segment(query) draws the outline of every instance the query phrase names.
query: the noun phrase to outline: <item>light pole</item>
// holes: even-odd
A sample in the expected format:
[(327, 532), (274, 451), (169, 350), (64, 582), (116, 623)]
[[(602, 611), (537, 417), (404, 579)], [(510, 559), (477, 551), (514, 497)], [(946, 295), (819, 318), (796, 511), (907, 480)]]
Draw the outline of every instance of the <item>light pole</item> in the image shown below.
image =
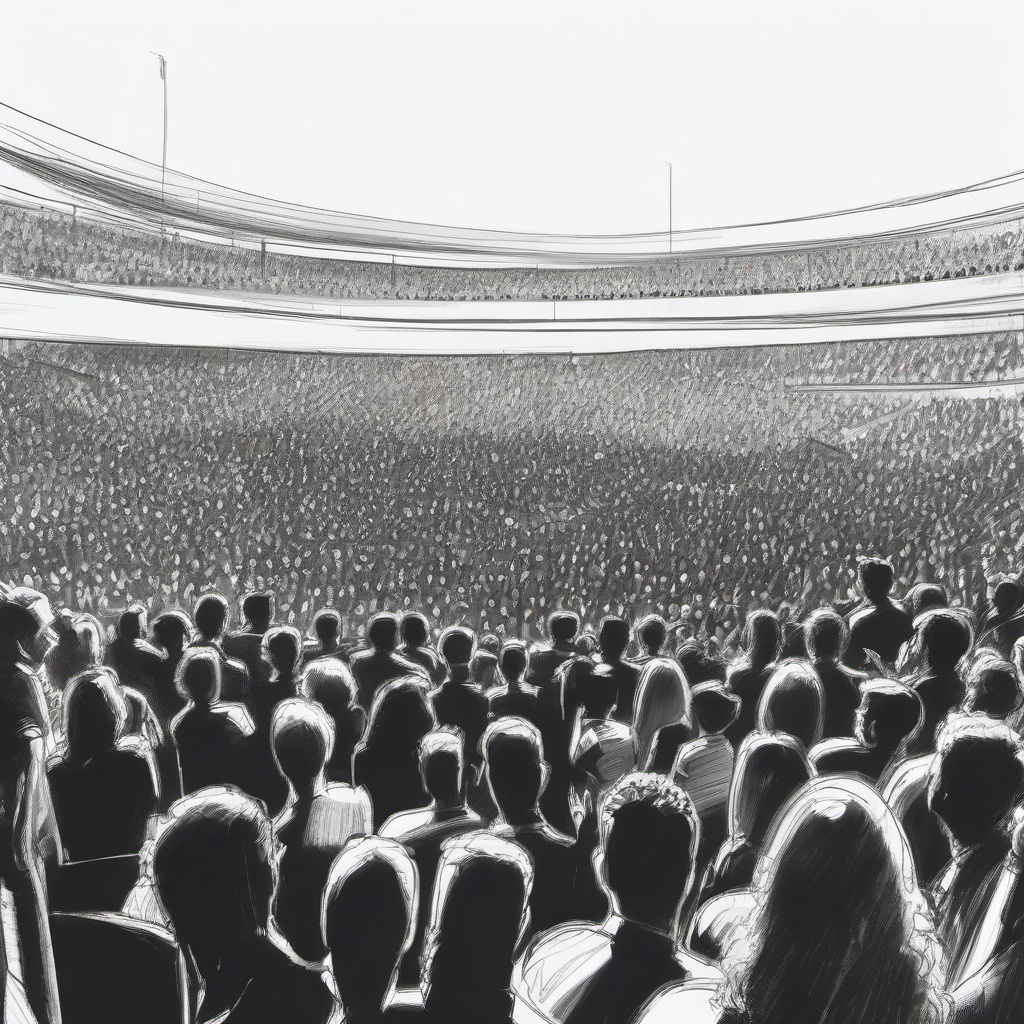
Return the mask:
[(673, 195), (672, 178), (673, 166), (671, 162), (667, 162), (668, 171), (668, 250), (671, 255), (673, 248), (673, 240), (672, 236), (673, 226)]
[(163, 121), (162, 144), (161, 187), (161, 208), (165, 207), (165, 193), (168, 128), (168, 97), (167, 74), (167, 62), (165, 57), (158, 53), (153, 53), (158, 57), (159, 63), (160, 76), (163, 83)]

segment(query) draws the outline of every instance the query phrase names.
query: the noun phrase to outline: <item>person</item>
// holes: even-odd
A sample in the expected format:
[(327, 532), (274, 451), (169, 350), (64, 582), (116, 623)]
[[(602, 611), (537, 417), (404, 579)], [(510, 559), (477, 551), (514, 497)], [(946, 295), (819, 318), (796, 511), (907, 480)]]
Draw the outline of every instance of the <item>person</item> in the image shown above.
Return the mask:
[(655, 756), (659, 734), (668, 726), (682, 726), (673, 736), (676, 745), (666, 754), (667, 766), (672, 764), (679, 745), (689, 739), (692, 722), (690, 687), (681, 667), (677, 662), (664, 658), (653, 658), (647, 662), (641, 670), (635, 702), (635, 712), (632, 730), (634, 739), (635, 766), (643, 771)]
[[(56, 641), (50, 604), (44, 595), (28, 587), (0, 588), (0, 880), (12, 895), (14, 925), (21, 953), (22, 975), (29, 1006), (38, 1024), (60, 1024), (61, 1017), (50, 930), (41, 827), (50, 800), (44, 762), (44, 740), (49, 728), (36, 674)], [(11, 952), (5, 943), (2, 952), (4, 963), (0, 978), (0, 997), (12, 998), (7, 990), (11, 974)]]
[(366, 633), (367, 649), (358, 651), (351, 656), (350, 666), (357, 689), (357, 703), (364, 708), (371, 708), (377, 691), (387, 682), (400, 677), (412, 677), (421, 679), (426, 685), (426, 674), (421, 666), (398, 653), (395, 648), (398, 640), (398, 619), (392, 612), (382, 612), (374, 615), (369, 621)]
[(153, 709), (165, 729), (169, 728), (172, 719), (182, 710), (184, 705), (175, 683), (177, 668), (192, 637), (192, 624), (184, 612), (170, 611), (162, 614), (155, 619), (152, 626), (153, 639), (162, 649), (166, 656), (160, 665)]
[(333, 862), (325, 889), (322, 919), (323, 940), (329, 952), (328, 960), (347, 1024), (397, 1024), (422, 1015), (409, 1005), (393, 1005), (400, 962), (413, 944), (421, 889), (417, 869), (407, 848), (396, 842), (374, 836), (353, 839)]
[(431, 901), (421, 969), (425, 1015), (435, 1024), (510, 1024), (512, 1007), (511, 978), (516, 948), (526, 925), (532, 880), (531, 859), (517, 843), (493, 833), (473, 832), (450, 838), (442, 847)]
[(188, 649), (178, 666), (176, 685), (187, 705), (172, 721), (170, 730), (177, 753), (182, 793), (186, 795), (209, 786), (233, 784), (245, 787), (248, 783), (248, 752), (255, 733), (255, 725), (243, 704), (221, 701), (221, 678), (222, 662), (216, 651), (208, 648)]
[(195, 1019), (204, 1022), (221, 1019), (227, 1024), (326, 1024), (333, 1009), (333, 998), (320, 971), (301, 963), (279, 943), (270, 925), (275, 891), (273, 826), (261, 804), (250, 796), (232, 788), (205, 788), (174, 804), (169, 820), (156, 837), (151, 861), (157, 894), (180, 946), (195, 967), (190, 1002), (198, 1005)]
[(1001, 721), (1011, 720), (1024, 704), (1024, 691), (1018, 671), (1013, 664), (994, 658), (975, 663), (968, 672), (966, 682), (967, 692), (962, 709), (968, 713), (982, 714)]
[(128, 708), (123, 694), (106, 669), (99, 669), (80, 674), (66, 687), (64, 704), (66, 748), (49, 766), (47, 774), (59, 832), (67, 857), (74, 862), (139, 853), (146, 836), (151, 816), (156, 812), (159, 798), (159, 783), (151, 752), (139, 736), (127, 736)]
[(355, 755), (355, 781), (370, 793), (376, 820), (382, 823), (397, 812), (421, 806), (425, 796), (419, 771), (418, 750), (420, 741), (436, 727), (437, 723), (420, 676), (408, 676), (389, 681), (378, 690), (371, 708), (366, 736)]
[(762, 609), (753, 612), (748, 618), (743, 630), (743, 641), (744, 655), (728, 667), (726, 685), (741, 701), (740, 713), (736, 720), (726, 731), (725, 736), (737, 750), (742, 741), (756, 726), (757, 711), (761, 693), (772, 673), (781, 648), (781, 630), (777, 618), (773, 612)]
[(327, 955), (320, 932), (320, 904), (332, 862), (352, 837), (373, 833), (373, 810), (366, 790), (345, 784), (328, 784), (325, 773), (334, 741), (333, 721), (319, 704), (305, 699), (287, 699), (276, 705), (272, 719), (271, 740), (275, 763), (290, 789), (289, 802), (275, 822), (275, 831), (283, 850), (279, 864), (279, 879), (274, 918), (293, 950), (306, 961), (319, 962)]
[(883, 787), (901, 759), (901, 750), (906, 740), (918, 728), (923, 717), (923, 707), (916, 692), (900, 682), (889, 680), (870, 680), (861, 686), (861, 701), (856, 720), (856, 738), (836, 738), (824, 740), (811, 749), (808, 758), (818, 774), (858, 774)]
[(402, 642), (397, 649), (400, 655), (420, 665), (433, 685), (441, 683), (446, 677), (446, 669), (438, 655), (429, 643), (429, 624), (423, 613), (411, 612), (403, 616), (400, 625), (400, 635)]
[(312, 661), (329, 658), (347, 665), (350, 659), (350, 652), (341, 644), (341, 618), (337, 611), (330, 609), (321, 609), (315, 616), (313, 622), (313, 632), (316, 639), (305, 643), (303, 647), (303, 663), (308, 665)]
[(662, 650), (666, 642), (668, 633), (667, 626), (663, 618), (656, 614), (651, 614), (644, 617), (637, 625), (635, 633), (638, 650), (637, 656), (633, 659), (633, 663), (641, 669), (649, 662), (654, 659), (663, 657)]
[[(811, 780), (790, 801), (761, 854), (746, 907), (728, 941), (724, 957), (725, 982), (721, 990), (721, 1024), (788, 1024), (794, 1020), (852, 1024), (942, 1024), (951, 1008), (946, 989), (942, 951), (926, 899), (921, 892), (897, 821), (876, 791), (862, 780), (829, 778)], [(640, 1019), (640, 1024), (684, 1020), (694, 996), (682, 987), (663, 991)]]
[(438, 723), (458, 729), (464, 739), (464, 762), (475, 769), (479, 764), (479, 741), (487, 724), (488, 701), (479, 686), (470, 681), (470, 667), (476, 639), (470, 629), (456, 626), (445, 629), (440, 638), (439, 649), (446, 668), (446, 680), (429, 694)]
[(487, 693), (488, 717), (492, 720), (506, 716), (516, 716), (524, 718), (541, 728), (544, 722), (539, 689), (525, 681), (528, 659), (527, 647), (520, 640), (509, 640), (503, 645), (500, 655), (499, 666), (502, 682)]
[(577, 655), (573, 642), (580, 628), (580, 619), (575, 613), (566, 611), (556, 611), (548, 617), (548, 633), (552, 641), (550, 645), (538, 644), (530, 650), (527, 680), (530, 684), (538, 687), (542, 694), (551, 686), (557, 669), (565, 662)]
[(805, 645), (813, 668), (821, 682), (824, 693), (824, 712), (822, 738), (850, 737), (854, 734), (855, 717), (860, 701), (860, 675), (842, 663), (849, 641), (849, 630), (843, 618), (830, 609), (820, 608), (811, 613), (804, 623)]
[(703, 903), (722, 893), (750, 886), (759, 854), (776, 816), (789, 797), (813, 776), (814, 772), (799, 741), (786, 733), (776, 734), (754, 732), (748, 736), (738, 751), (728, 801), (729, 836), (707, 869), (698, 902)]
[(972, 647), (973, 633), (969, 622), (965, 616), (953, 610), (938, 609), (928, 612), (919, 619), (915, 634), (915, 643), (919, 648), (923, 666), (921, 674), (909, 681), (923, 702), (924, 714), (921, 726), (908, 743), (908, 753), (911, 757), (935, 750), (936, 731), (949, 713), (961, 706), (966, 695), (966, 687), (959, 669), (960, 663)]
[(166, 653), (146, 639), (147, 612), (143, 605), (133, 605), (119, 616), (114, 639), (107, 645), (105, 663), (114, 670), (122, 684), (140, 691), (160, 721), (162, 712), (160, 685), (162, 674), (162, 662), (166, 660)]
[(327, 657), (308, 663), (303, 672), (299, 689), (303, 696), (320, 704), (332, 720), (334, 731), (334, 744), (326, 769), (326, 777), (329, 782), (351, 784), (353, 780), (353, 759), (355, 750), (365, 731), (366, 717), (364, 710), (354, 703), (355, 684), (346, 665), (338, 659)]
[(581, 716), (574, 730), (569, 752), (573, 778), (576, 802), (584, 814), (588, 806), (597, 807), (603, 794), (608, 787), (633, 768), (634, 756), (632, 731), (625, 725), (613, 719), (612, 715), (618, 691), (617, 681), (610, 665), (599, 664), (587, 675), (579, 696), (581, 704)]
[(634, 772), (623, 777), (608, 793), (601, 807), (601, 842), (595, 868), (612, 906), (612, 912), (601, 924), (569, 923), (538, 935), (523, 957), (514, 982), (516, 998), (544, 1019), (559, 1024), (631, 1024), (647, 1001), (667, 984), (701, 980), (713, 985), (721, 975), (711, 963), (686, 949), (679, 938), (679, 913), (693, 882), (695, 854), (699, 844), (699, 820), (686, 794), (663, 775)]
[(541, 799), (549, 776), (541, 733), (533, 724), (521, 718), (505, 717), (489, 724), (482, 741), (484, 778), (499, 816), (491, 828), (495, 833), (514, 840), (530, 854), (534, 867), (534, 883), (530, 902), (532, 931), (536, 932), (568, 919), (572, 913), (576, 864), (572, 838), (551, 826), (541, 810)]
[(939, 934), (947, 951), (950, 983), (954, 986), (965, 980), (963, 969), (1003, 861), (1010, 851), (1010, 823), (1014, 809), (1024, 797), (1024, 758), (1019, 737), (1003, 724), (972, 717), (952, 718), (940, 735), (937, 754), (930, 767), (928, 787), (928, 806), (941, 822), (950, 839), (954, 857), (933, 886)]
[(684, 744), (679, 748), (670, 776), (689, 796), (701, 823), (701, 844), (696, 856), (698, 879), (702, 878), (708, 861), (720, 848), (728, 833), (728, 802), (735, 757), (732, 747), (723, 734), (739, 713), (740, 700), (720, 682), (707, 682), (694, 687), (692, 697), (694, 714), (700, 729), (700, 736)]
[(602, 621), (599, 629), (598, 640), (602, 661), (609, 666), (616, 683), (615, 718), (625, 725), (632, 725), (636, 689), (638, 684), (640, 671), (636, 664), (623, 660), (623, 656), (630, 642), (630, 631), (628, 623), (621, 618), (614, 616), (606, 616)]
[(757, 723), (758, 731), (790, 734), (802, 743), (805, 749), (809, 749), (821, 739), (823, 722), (824, 692), (820, 679), (807, 661), (787, 660), (779, 663), (771, 674), (759, 700)]
[[(451, 837), (482, 828), (481, 818), (467, 807), (465, 791), (463, 741), (457, 731), (449, 728), (439, 728), (422, 739), (419, 749), (419, 763), (423, 787), (431, 802), (426, 806), (396, 813), (380, 826), (378, 833), (381, 837), (401, 842), (411, 853), (415, 862), (423, 891), (431, 893), (442, 844)], [(399, 976), (399, 985), (417, 987), (419, 980), (419, 958), (427, 923), (429, 905), (425, 900), (420, 907), (416, 937), (402, 964)]]
[(858, 573), (864, 603), (849, 616), (850, 638), (848, 652), (850, 665), (856, 669), (865, 669), (870, 663), (866, 651), (873, 651), (886, 666), (895, 666), (902, 645), (913, 636), (914, 628), (911, 617), (902, 606), (890, 598), (895, 576), (892, 564), (885, 559), (874, 557), (860, 558)]
[(1010, 657), (1014, 644), (1024, 636), (1024, 611), (1021, 606), (1024, 601), (1024, 593), (1018, 579), (1003, 579), (994, 588), (992, 600), (993, 611), (982, 623), (977, 641), (979, 645), (993, 647), (1004, 660)]
[[(251, 684), (256, 690), (269, 680), (271, 668), (265, 657), (264, 640), (272, 625), (274, 614), (274, 597), (270, 592), (258, 591), (246, 594), (242, 602), (242, 613), (245, 620), (245, 627), (227, 634), (223, 642), (223, 648), (227, 657), (236, 659), (246, 666)], [(258, 713), (253, 716), (259, 721)]]
[(73, 612), (66, 608), (56, 614), (53, 627), (57, 638), (55, 646), (46, 656), (44, 663), (48, 682), (59, 691), (63, 691), (72, 678), (89, 667), (88, 655), (83, 649)]
[(495, 685), (497, 677), (499, 656), (501, 648), (501, 641), (495, 633), (484, 633), (479, 639), (471, 664), (471, 678), (488, 696), (490, 691)]
[(221, 663), (221, 683), (226, 701), (247, 701), (250, 691), (250, 673), (245, 663), (226, 654), (222, 644), (223, 635), (228, 613), (228, 602), (221, 594), (213, 592), (202, 596), (195, 605), (193, 618), (198, 634), (189, 644), (187, 649), (209, 648), (215, 651)]

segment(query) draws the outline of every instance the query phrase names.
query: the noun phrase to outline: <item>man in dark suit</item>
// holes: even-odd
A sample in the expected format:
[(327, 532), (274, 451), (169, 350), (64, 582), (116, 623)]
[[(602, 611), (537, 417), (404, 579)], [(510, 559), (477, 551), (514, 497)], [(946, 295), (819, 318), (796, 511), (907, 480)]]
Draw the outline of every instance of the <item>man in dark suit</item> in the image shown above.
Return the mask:
[(894, 572), (891, 563), (881, 558), (863, 558), (858, 569), (860, 585), (866, 602), (849, 616), (850, 638), (848, 653), (849, 664), (854, 668), (865, 668), (868, 664), (867, 650), (874, 651), (886, 665), (895, 665), (901, 646), (913, 636), (913, 621), (903, 606), (889, 598), (894, 582)]
[(405, 676), (417, 676), (427, 682), (426, 672), (421, 666), (398, 653), (396, 649), (399, 631), (398, 617), (391, 612), (381, 612), (371, 618), (367, 628), (366, 636), (369, 647), (352, 655), (350, 665), (357, 689), (357, 702), (365, 709), (371, 709), (376, 691), (387, 682)]

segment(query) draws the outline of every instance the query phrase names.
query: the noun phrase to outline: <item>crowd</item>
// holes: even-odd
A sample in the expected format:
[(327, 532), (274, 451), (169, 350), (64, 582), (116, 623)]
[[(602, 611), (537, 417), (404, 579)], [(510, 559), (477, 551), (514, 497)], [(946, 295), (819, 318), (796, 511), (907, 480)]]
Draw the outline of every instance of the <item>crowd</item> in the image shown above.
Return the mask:
[(738, 256), (680, 256), (643, 264), (579, 269), (432, 267), (291, 255), (241, 242), (211, 242), (129, 223), (107, 223), (73, 212), (0, 202), (0, 272), (30, 278), (151, 287), (174, 287), (304, 295), (335, 299), (494, 300), (583, 300), (793, 292), (948, 279), (1024, 269), (1024, 228), (1020, 219), (976, 228), (957, 228), (890, 240), (843, 243), (810, 249)]
[(123, 611), (112, 628), (27, 586), (0, 587), (0, 879), (13, 897), (4, 979), (10, 1006), (22, 990), (38, 1023), (163, 1021), (229, 1024), (363, 1024), (412, 1020), (457, 1024), (1015, 1024), (1024, 1011), (1024, 578), (1012, 573), (989, 579), (976, 607), (953, 606), (944, 587), (922, 579), (897, 597), (894, 565), (877, 555), (859, 559), (855, 595), (799, 615), (759, 607), (723, 645), (686, 622), (649, 613), (634, 623), (612, 614), (590, 624), (568, 609), (551, 612), (537, 642), (450, 625), (438, 634), (420, 612), (372, 614), (361, 641), (344, 636), (338, 611), (324, 607), (299, 629), (279, 622), (273, 592), (248, 592), (232, 624), (229, 599), (215, 591), (152, 619), (141, 603)]

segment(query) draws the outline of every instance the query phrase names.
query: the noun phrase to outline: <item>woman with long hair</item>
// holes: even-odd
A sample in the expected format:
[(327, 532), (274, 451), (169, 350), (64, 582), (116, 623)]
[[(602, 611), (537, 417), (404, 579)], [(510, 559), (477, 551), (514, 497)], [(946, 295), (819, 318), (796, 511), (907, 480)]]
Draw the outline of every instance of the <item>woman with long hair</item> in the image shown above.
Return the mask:
[(772, 611), (762, 609), (754, 612), (748, 618), (742, 634), (743, 655), (729, 666), (726, 682), (730, 689), (742, 701), (739, 717), (724, 733), (736, 749), (745, 737), (756, 727), (757, 710), (761, 694), (773, 671), (782, 647), (782, 632), (778, 618)]
[[(682, 668), (675, 660), (658, 657), (647, 662), (641, 672), (637, 686), (633, 727), (636, 770), (648, 770), (654, 753), (659, 731), (664, 727), (680, 725), (684, 727), (677, 739), (681, 743), (690, 737), (682, 734), (692, 725), (690, 685)], [(675, 759), (673, 750), (669, 764)]]

